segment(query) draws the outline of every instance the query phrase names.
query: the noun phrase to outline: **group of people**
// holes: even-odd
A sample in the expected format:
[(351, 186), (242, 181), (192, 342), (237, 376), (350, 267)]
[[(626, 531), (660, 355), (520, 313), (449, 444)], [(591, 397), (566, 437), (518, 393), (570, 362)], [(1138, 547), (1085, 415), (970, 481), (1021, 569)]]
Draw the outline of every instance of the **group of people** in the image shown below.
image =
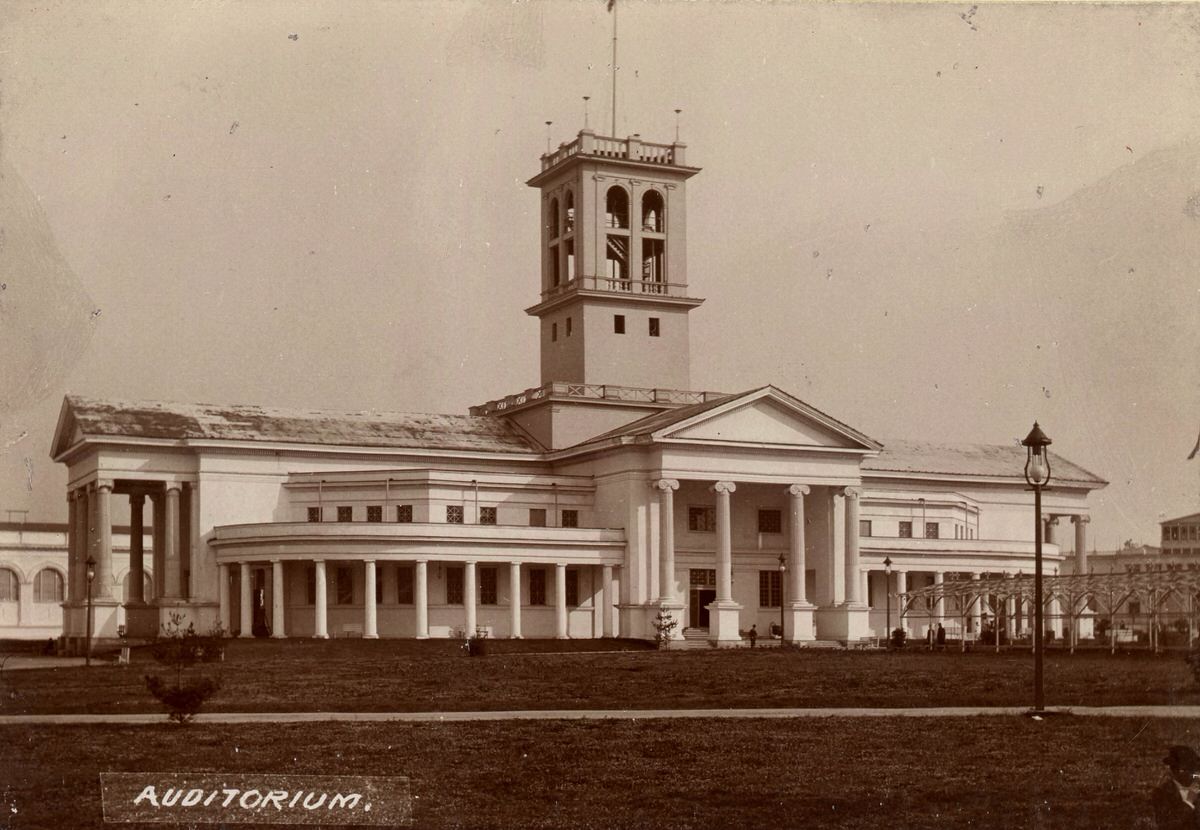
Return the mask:
[(1152, 792), (1152, 803), (1157, 827), (1161, 830), (1197, 830), (1200, 826), (1200, 755), (1189, 746), (1175, 745), (1169, 748), (1163, 762), (1167, 765), (1168, 773), (1161, 783)]

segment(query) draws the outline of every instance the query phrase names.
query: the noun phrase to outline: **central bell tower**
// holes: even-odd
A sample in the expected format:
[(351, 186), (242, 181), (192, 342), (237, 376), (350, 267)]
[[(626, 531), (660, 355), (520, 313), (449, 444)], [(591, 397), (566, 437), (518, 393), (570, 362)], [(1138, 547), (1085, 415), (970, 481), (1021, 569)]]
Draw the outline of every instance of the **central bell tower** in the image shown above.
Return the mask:
[(622, 139), (599, 136), (585, 128), (574, 140), (541, 157), (541, 172), (527, 182), (541, 194), (541, 289), (539, 302), (525, 311), (539, 319), (541, 382), (614, 385), (671, 390), (689, 390), (689, 350), (688, 313), (704, 301), (688, 296), (686, 260), (686, 181), (700, 170), (685, 165), (685, 145), (643, 142), (638, 134)]

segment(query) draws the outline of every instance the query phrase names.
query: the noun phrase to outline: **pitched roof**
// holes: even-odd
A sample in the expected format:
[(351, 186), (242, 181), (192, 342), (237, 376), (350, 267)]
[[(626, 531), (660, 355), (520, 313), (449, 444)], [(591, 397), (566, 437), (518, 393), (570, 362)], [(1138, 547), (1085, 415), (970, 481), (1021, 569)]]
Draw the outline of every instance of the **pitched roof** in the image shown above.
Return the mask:
[(1171, 524), (1176, 522), (1189, 521), (1200, 519), (1200, 513), (1195, 513), (1161, 521), (1160, 524)]
[[(541, 450), (505, 420), (494, 416), (469, 416), (383, 412), (347, 412), (283, 409), (241, 405), (234, 406), (156, 402), (122, 402), (67, 396), (60, 422), (61, 432), (64, 419), (70, 419), (84, 437), (115, 437), (180, 440), (215, 440), (371, 447), (408, 448), (510, 453), (537, 453)], [(55, 456), (68, 447), (57, 442), (72, 439), (69, 433), (56, 440)]]
[[(863, 459), (862, 468), (865, 475), (874, 472), (894, 472), (920, 474), (939, 474), (961, 476), (1022, 478), (1026, 458), (1026, 449), (1020, 445), (942, 444), (929, 442), (889, 440), (880, 455)], [(1049, 453), (1053, 480), (1099, 486), (1107, 484), (1104, 479), (1054, 453)]]
[(768, 385), (743, 392), (725, 395), (705, 402), (689, 405), (649, 415), (618, 428), (586, 440), (580, 446), (615, 438), (648, 436), (678, 424), (684, 423), (698, 416), (741, 399), (748, 399), (760, 396), (769, 396), (807, 415), (830, 429), (839, 432), (871, 449), (878, 447), (878, 442), (799, 399), (784, 392), (773, 386)]

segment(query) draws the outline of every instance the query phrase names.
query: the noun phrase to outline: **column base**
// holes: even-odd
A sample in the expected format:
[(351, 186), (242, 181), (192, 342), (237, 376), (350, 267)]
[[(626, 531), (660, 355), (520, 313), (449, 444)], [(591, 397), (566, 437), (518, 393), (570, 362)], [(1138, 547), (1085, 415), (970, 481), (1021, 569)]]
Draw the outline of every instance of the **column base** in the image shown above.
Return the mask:
[(815, 606), (806, 602), (793, 602), (785, 606), (785, 627), (786, 635), (784, 642), (791, 644), (806, 642), (810, 642), (816, 639)]
[(823, 640), (834, 640), (849, 643), (871, 636), (869, 620), (869, 608), (859, 604), (843, 604), (838, 606), (818, 608), (815, 610), (816, 636)]
[(152, 639), (158, 636), (160, 632), (159, 607), (155, 604), (135, 603), (126, 603), (125, 608), (125, 615), (127, 635), (132, 638), (148, 638)]
[[(322, 640), (329, 639), (329, 635), (327, 634), (314, 634), (312, 639), (320, 639)], [(251, 635), (241, 635), (244, 636), (253, 636)]]
[(730, 600), (723, 601), (717, 600), (706, 606), (709, 613), (709, 643), (718, 647), (731, 647), (740, 646), (742, 642), (742, 636), (740, 630), (740, 612), (744, 606), (734, 601)]

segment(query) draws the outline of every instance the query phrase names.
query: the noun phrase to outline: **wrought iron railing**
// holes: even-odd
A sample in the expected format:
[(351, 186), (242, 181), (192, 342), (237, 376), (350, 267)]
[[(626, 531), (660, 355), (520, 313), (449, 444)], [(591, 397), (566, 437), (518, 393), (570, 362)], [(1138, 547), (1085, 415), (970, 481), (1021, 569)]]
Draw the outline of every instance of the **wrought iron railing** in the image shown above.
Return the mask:
[(577, 139), (560, 144), (558, 148), (541, 156), (542, 171), (547, 170), (578, 154), (607, 158), (624, 159), (660, 165), (683, 165), (683, 143), (663, 144), (643, 141), (636, 135), (625, 139), (595, 135), (590, 130), (580, 131)]
[(672, 283), (650, 280), (639, 280), (589, 276), (585, 276), (566, 281), (542, 291), (542, 298), (546, 299), (578, 290), (595, 291), (620, 294), (648, 295), (687, 298), (687, 285), (683, 283)]
[(471, 415), (484, 415), (499, 414), (535, 401), (551, 397), (650, 403), (654, 404), (683, 405), (701, 403), (725, 397), (727, 393), (624, 386), (605, 384), (595, 384), (560, 382), (551, 382), (538, 387), (530, 388), (501, 399), (494, 400), (470, 409)]

